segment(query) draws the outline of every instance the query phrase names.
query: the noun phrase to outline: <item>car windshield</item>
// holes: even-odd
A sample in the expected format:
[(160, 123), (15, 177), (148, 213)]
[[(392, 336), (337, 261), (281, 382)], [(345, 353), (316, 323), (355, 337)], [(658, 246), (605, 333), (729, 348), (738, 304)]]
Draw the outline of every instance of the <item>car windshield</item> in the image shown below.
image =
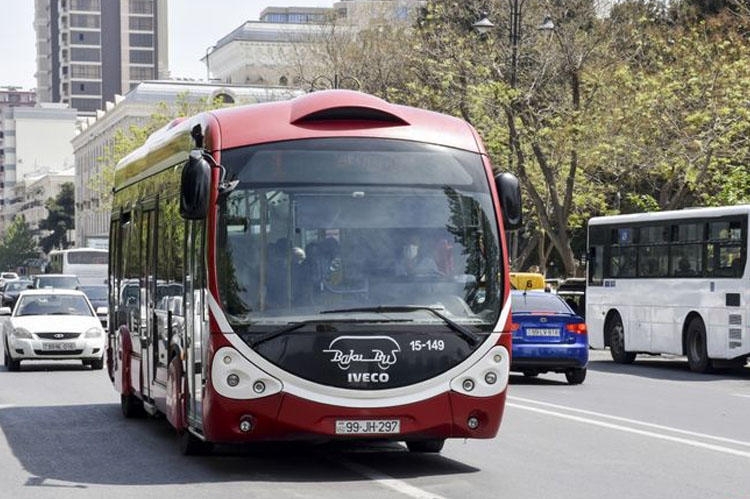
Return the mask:
[(16, 307), (16, 316), (47, 315), (60, 315), (93, 316), (92, 312), (84, 297), (80, 295), (56, 295), (36, 294), (30, 295), (22, 296)]
[[(374, 139), (315, 139), (270, 144), (225, 151), (221, 158), (234, 189), (220, 199), (217, 262), (222, 304), (232, 326), (285, 323), (292, 315), (304, 321), (324, 310), (386, 306), (413, 305), (431, 306), (457, 321), (465, 321), (481, 329), (492, 329), (499, 313), (502, 254), (498, 244), (497, 224), (483, 161), (479, 154), (405, 141)], [(431, 314), (406, 314), (412, 321), (440, 321)]]
[(36, 288), (53, 288), (74, 289), (78, 288), (79, 284), (77, 277), (73, 276), (38, 276), (36, 284)]
[(90, 300), (106, 300), (108, 296), (108, 288), (105, 286), (83, 286), (79, 289), (84, 292)]
[(571, 314), (572, 312), (568, 306), (561, 298), (554, 294), (550, 293), (513, 292), (511, 297), (512, 301), (512, 313), (550, 313)]
[(12, 281), (5, 284), (4, 291), (6, 292), (11, 291), (15, 291), (27, 289), (30, 283), (31, 282), (25, 281)]

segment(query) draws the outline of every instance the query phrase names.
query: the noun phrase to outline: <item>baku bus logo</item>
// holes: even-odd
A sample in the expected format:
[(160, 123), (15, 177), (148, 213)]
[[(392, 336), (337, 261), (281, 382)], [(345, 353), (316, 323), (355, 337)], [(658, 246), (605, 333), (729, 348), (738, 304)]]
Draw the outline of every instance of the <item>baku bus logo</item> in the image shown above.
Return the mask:
[(386, 336), (339, 336), (332, 341), (327, 349), (322, 352), (333, 354), (330, 362), (336, 363), (340, 369), (347, 370), (353, 365), (358, 364), (375, 363), (384, 371), (397, 362), (397, 356), (401, 350), (399, 345), (393, 338)]

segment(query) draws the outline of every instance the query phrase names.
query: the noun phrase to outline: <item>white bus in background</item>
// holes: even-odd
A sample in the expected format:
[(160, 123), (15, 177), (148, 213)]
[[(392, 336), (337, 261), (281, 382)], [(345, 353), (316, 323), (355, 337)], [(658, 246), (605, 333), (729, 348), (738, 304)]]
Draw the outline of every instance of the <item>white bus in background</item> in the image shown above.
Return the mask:
[(52, 250), (49, 254), (49, 263), (47, 267), (47, 273), (52, 273), (73, 274), (78, 276), (81, 285), (106, 284), (108, 268), (108, 250), (91, 248), (73, 248), (62, 250)]
[(591, 218), (588, 224), (588, 272), (586, 290), (586, 315), (590, 344), (594, 348), (610, 347), (612, 358), (618, 363), (632, 363), (638, 353), (686, 355), (690, 369), (697, 372), (708, 372), (714, 367), (733, 367), (745, 365), (750, 354), (750, 281), (747, 270), (749, 205), (703, 208)]

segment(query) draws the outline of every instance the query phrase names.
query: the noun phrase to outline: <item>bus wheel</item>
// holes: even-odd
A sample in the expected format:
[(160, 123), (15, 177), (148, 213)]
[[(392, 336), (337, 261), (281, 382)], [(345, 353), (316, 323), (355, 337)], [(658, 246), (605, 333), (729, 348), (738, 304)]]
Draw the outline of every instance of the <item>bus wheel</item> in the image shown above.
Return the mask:
[(706, 373), (711, 371), (711, 362), (707, 354), (706, 337), (705, 328), (702, 321), (697, 318), (693, 318), (688, 325), (686, 341), (688, 364), (691, 371), (699, 373)]
[(406, 441), (407, 448), (411, 452), (424, 453), (439, 453), (442, 449), (444, 445), (445, 439), (435, 439), (432, 440)]
[(565, 376), (568, 383), (572, 385), (580, 384), (584, 381), (586, 376), (587, 370), (586, 368), (575, 368), (565, 372)]
[(636, 355), (634, 352), (629, 352), (625, 351), (624, 340), (624, 328), (619, 315), (615, 315), (608, 324), (607, 335), (609, 339), (610, 349), (611, 356), (615, 362), (623, 364), (630, 364), (634, 362)]
[(180, 449), (182, 454), (187, 456), (189, 455), (196, 456), (209, 454), (213, 448), (213, 444), (202, 440), (197, 437), (188, 430), (183, 430), (180, 435)]
[(145, 412), (142, 401), (132, 394), (121, 394), (121, 409), (125, 418), (139, 418), (144, 416)]

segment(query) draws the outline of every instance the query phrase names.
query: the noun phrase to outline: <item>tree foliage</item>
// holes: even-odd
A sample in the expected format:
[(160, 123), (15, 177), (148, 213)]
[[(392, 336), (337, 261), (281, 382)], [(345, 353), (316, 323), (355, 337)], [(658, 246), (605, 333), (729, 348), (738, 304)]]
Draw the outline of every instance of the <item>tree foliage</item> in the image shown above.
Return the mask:
[(99, 194), (100, 201), (100, 209), (108, 211), (111, 207), (111, 200), (115, 169), (118, 162), (128, 154), (142, 145), (150, 135), (176, 118), (188, 117), (201, 112), (228, 106), (221, 97), (212, 98), (203, 98), (192, 96), (188, 93), (179, 94), (174, 104), (170, 105), (163, 102), (157, 104), (153, 113), (147, 118), (123, 128), (116, 129), (112, 140), (105, 148), (104, 154), (98, 158), (99, 171), (91, 177), (89, 187)]
[(73, 230), (75, 222), (74, 215), (75, 200), (74, 189), (74, 184), (71, 182), (67, 182), (61, 185), (60, 192), (54, 197), (47, 200), (45, 205), (48, 215), (46, 219), (42, 220), (39, 224), (39, 228), (43, 230), (50, 231), (50, 234), (40, 239), (40, 245), (44, 253), (48, 253), (53, 248), (65, 249), (72, 245), (72, 241), (68, 241), (67, 235), (69, 230)]
[(38, 257), (38, 249), (29, 226), (21, 216), (16, 216), (13, 221), (7, 229), (0, 245), (0, 269), (6, 270), (13, 270), (24, 265), (27, 260)]

